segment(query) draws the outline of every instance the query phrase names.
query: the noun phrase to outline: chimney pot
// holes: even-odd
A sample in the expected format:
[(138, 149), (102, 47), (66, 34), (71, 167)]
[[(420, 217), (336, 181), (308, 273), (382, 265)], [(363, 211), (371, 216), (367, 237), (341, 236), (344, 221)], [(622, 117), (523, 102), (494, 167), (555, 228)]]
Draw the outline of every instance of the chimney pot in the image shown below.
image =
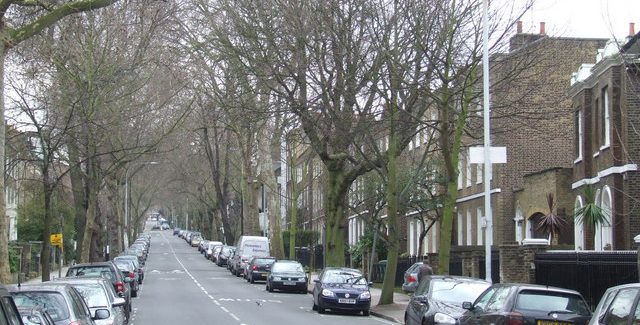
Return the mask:
[(629, 25), (629, 36), (634, 36), (635, 34), (635, 24), (634, 22), (630, 22)]
[(517, 21), (517, 33), (520, 34), (522, 33), (522, 27), (523, 29), (522, 21), (518, 20), (520, 21)]
[(545, 35), (546, 34), (545, 27), (545, 22), (540, 22), (540, 33), (541, 35)]

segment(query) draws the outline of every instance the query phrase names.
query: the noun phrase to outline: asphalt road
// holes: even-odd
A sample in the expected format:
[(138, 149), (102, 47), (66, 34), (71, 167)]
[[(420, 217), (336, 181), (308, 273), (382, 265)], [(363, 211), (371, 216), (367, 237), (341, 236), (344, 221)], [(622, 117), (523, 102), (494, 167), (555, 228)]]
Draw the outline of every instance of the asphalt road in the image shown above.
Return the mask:
[(311, 310), (312, 299), (310, 294), (267, 292), (264, 283), (249, 284), (246, 280), (231, 275), (225, 268), (219, 267), (204, 258), (197, 249), (190, 247), (185, 241), (174, 236), (170, 230), (163, 231), (151, 231), (152, 236), (151, 245), (145, 271), (145, 278), (138, 297), (134, 299), (130, 325), (187, 324), (274, 325), (303, 324), (307, 325), (320, 324), (343, 325), (374, 324), (394, 324), (383, 319), (351, 314), (327, 314), (321, 315)]

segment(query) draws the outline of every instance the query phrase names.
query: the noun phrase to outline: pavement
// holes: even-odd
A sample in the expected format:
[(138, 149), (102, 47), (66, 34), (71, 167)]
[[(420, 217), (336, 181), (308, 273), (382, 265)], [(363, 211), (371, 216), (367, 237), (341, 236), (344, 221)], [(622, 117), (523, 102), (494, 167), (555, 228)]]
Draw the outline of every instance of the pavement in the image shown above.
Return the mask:
[[(53, 270), (50, 273), (50, 277), (52, 281), (60, 276), (57, 275), (61, 274), (61, 278), (65, 276), (69, 266), (63, 266), (61, 270), (57, 268)], [(24, 284), (28, 284), (41, 283), (42, 281), (41, 276), (40, 276), (21, 282)]]
[[(393, 304), (378, 305), (382, 291), (380, 288), (370, 288), (372, 305), (371, 308), (371, 315), (377, 317), (399, 324), (404, 324), (404, 314), (410, 300), (410, 296), (402, 293), (394, 292)], [(317, 279), (317, 273), (311, 273), (308, 289), (309, 293), (313, 293), (313, 280)]]

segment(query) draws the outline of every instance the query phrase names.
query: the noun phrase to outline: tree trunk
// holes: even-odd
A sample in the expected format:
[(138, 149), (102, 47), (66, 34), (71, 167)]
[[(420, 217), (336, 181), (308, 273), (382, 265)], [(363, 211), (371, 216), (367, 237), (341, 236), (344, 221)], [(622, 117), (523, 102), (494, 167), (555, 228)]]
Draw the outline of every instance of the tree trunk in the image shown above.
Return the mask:
[(91, 246), (97, 213), (98, 197), (97, 170), (96, 171), (97, 165), (94, 160), (95, 158), (90, 158), (87, 165), (89, 166), (87, 182), (88, 194), (88, 208), (86, 214), (86, 221), (84, 229), (80, 231), (84, 232), (82, 244), (82, 249), (80, 253), (79, 263), (90, 262), (91, 253)]
[(53, 190), (49, 183), (49, 177), (48, 168), (44, 167), (42, 178), (43, 176), (44, 214), (43, 241), (41, 255), (41, 267), (42, 271), (41, 278), (43, 282), (50, 280), (51, 267), (50, 262), (51, 246), (50, 241), (52, 217), (52, 209), (51, 205)]
[[(289, 259), (295, 259), (295, 251), (297, 231), (298, 220), (297, 219), (297, 199), (299, 195), (297, 192), (296, 176), (295, 172), (296, 172), (297, 159), (295, 155), (294, 150), (289, 148), (287, 150), (289, 157), (289, 164), (290, 184), (291, 184), (290, 191), (291, 191), (290, 195), (291, 199), (289, 201), (290, 224), (289, 233), (290, 231), (289, 240)], [(289, 146), (293, 146), (293, 144), (287, 144)]]
[[(8, 250), (8, 239), (9, 226), (8, 219), (6, 215), (5, 188), (5, 164), (1, 163), (0, 168), (2, 177), (0, 177), (0, 282), (6, 284), (11, 282), (11, 277)], [(4, 163), (5, 159), (5, 140), (6, 136), (5, 119), (4, 86), (4, 66), (7, 49), (4, 46), (3, 42), (0, 42), (0, 126), (0, 156)]]
[(379, 302), (380, 305), (393, 304), (393, 298), (398, 257), (399, 247), (399, 234), (398, 211), (399, 210), (398, 193), (397, 159), (398, 147), (398, 135), (396, 132), (396, 123), (397, 109), (394, 104), (390, 104), (391, 115), (389, 137), (389, 147), (387, 153), (388, 160), (386, 169), (388, 178), (387, 191), (387, 224), (389, 233), (388, 236), (388, 246), (387, 263), (384, 277), (382, 290)]
[(325, 266), (334, 266), (341, 267), (345, 266), (345, 260), (344, 251), (345, 247), (344, 236), (345, 221), (346, 201), (346, 196), (344, 172), (341, 168), (327, 168), (327, 183), (325, 199), (325, 244), (326, 248), (325, 255), (326, 261)]
[(87, 202), (85, 193), (86, 193), (79, 161), (80, 161), (77, 145), (74, 141), (73, 137), (69, 137), (67, 137), (67, 145), (70, 163), (70, 170), (69, 174), (74, 205), (76, 233), (76, 241), (77, 243), (75, 260), (79, 260), (78, 252), (82, 251), (82, 245), (84, 234), (84, 230), (86, 219)]

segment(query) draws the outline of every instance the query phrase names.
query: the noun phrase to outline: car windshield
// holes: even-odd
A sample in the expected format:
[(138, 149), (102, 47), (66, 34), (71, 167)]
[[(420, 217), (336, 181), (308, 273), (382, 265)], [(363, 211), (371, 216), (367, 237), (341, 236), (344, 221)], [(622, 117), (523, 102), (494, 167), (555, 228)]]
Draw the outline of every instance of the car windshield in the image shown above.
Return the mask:
[(131, 263), (124, 261), (116, 261), (116, 266), (122, 271), (133, 271), (134, 269), (133, 265)]
[(360, 273), (344, 271), (340, 271), (338, 272), (328, 272), (323, 276), (322, 282), (327, 283), (344, 284), (348, 284), (367, 285), (367, 281)]
[(108, 302), (106, 294), (103, 287), (97, 284), (72, 284), (78, 291), (82, 296), (87, 304), (90, 308), (104, 307), (108, 307)]
[(432, 279), (429, 293), (432, 299), (439, 301), (448, 302), (459, 303), (466, 301), (475, 301), (482, 292), (490, 286), (489, 283), (462, 281), (454, 281), (442, 279)]
[(92, 266), (90, 267), (78, 267), (69, 269), (67, 276), (95, 276), (104, 277), (113, 280), (111, 273), (112, 272), (110, 268), (105, 266)]
[(515, 309), (522, 310), (528, 310), (550, 312), (548, 311), (565, 312), (571, 312), (583, 316), (589, 316), (590, 312), (588, 307), (584, 301), (580, 296), (570, 293), (554, 292), (535, 290), (523, 290), (518, 294)]
[(304, 271), (301, 265), (297, 263), (274, 263), (272, 266), (272, 272), (304, 272)]
[(66, 301), (65, 300), (61, 293), (55, 292), (15, 292), (12, 293), (14, 301), (17, 307), (28, 307), (39, 306), (44, 308), (50, 315), (55, 322), (67, 319), (70, 317)]

